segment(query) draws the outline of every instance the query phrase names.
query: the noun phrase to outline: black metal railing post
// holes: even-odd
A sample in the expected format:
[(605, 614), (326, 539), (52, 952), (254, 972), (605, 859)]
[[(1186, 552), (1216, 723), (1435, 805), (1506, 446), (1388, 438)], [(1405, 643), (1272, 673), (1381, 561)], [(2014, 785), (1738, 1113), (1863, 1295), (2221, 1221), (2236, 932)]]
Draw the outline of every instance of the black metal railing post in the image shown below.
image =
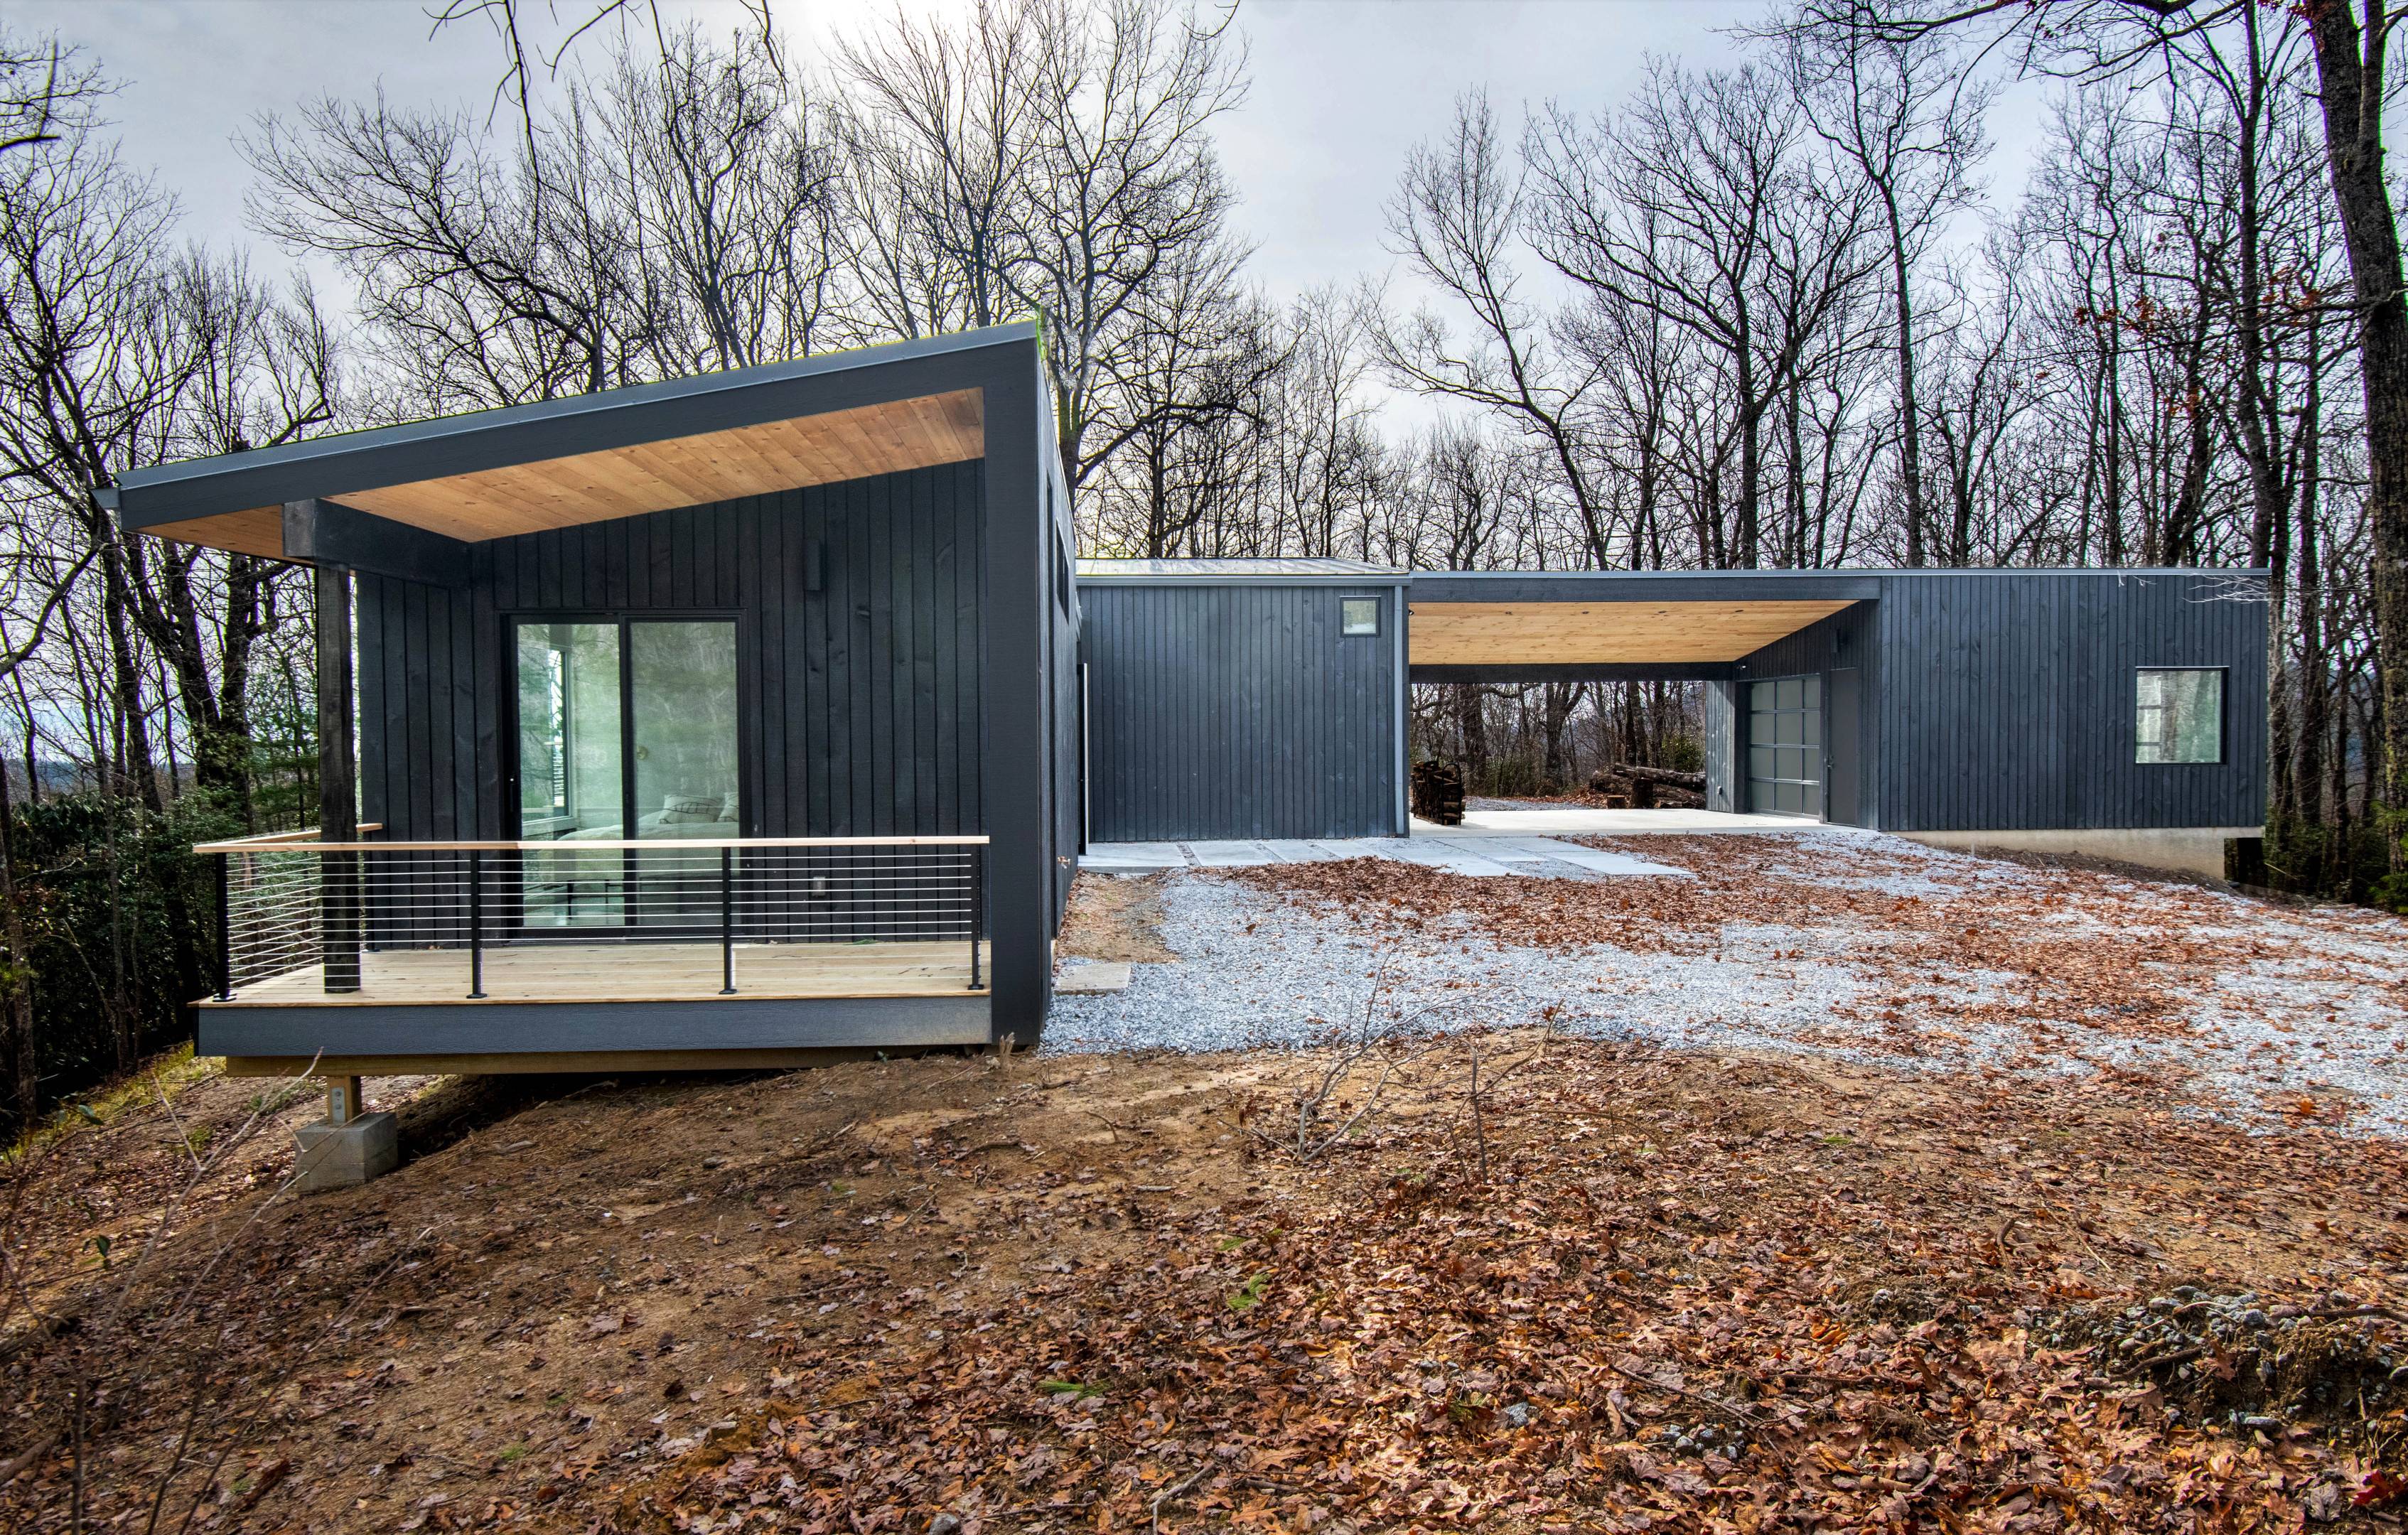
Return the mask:
[(233, 995), (233, 970), (229, 867), (233, 854), (216, 854), (215, 881), (217, 907), (217, 950), (219, 981), (216, 1000), (229, 1001)]
[(969, 863), (970, 876), (970, 971), (969, 991), (983, 989), (982, 968), (982, 944), (985, 907), (984, 895), (985, 844), (971, 843)]
[(361, 886), (365, 866), (365, 855), (347, 847), (340, 851), (320, 853), (320, 893), (323, 990), (328, 993), (355, 993), (363, 989)]
[(482, 903), (481, 850), (470, 850), (468, 854), (468, 932), (471, 965), (471, 987), (467, 999), (484, 999), (486, 996), (482, 981), (483, 948), (482, 943)]
[(721, 847), (723, 981), (721, 995), (736, 995), (733, 967), (734, 924), (734, 848)]

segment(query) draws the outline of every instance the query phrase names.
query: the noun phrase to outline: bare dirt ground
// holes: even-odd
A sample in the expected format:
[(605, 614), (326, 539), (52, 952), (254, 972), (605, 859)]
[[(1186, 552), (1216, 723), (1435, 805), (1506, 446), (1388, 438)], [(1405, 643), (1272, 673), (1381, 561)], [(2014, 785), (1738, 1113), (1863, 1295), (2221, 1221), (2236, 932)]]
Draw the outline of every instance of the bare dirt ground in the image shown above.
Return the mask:
[(1078, 883), (1079, 897), (1068, 911), (1057, 947), (1060, 954), (1108, 962), (1170, 962), (1178, 956), (1167, 946), (1162, 931), (1167, 876), (1153, 876), (1083, 880)]
[[(276, 1195), (305, 1104), (198, 1073), (164, 1108), (134, 1092), (0, 1169), (9, 1292), (0, 1327), (0, 1528), (369, 1530), (504, 1528), (589, 1531), (1042, 1529), (1946, 1530), (2398, 1528), (2408, 1460), (2400, 1289), (2408, 1283), (2408, 1147), (2304, 1112), (2245, 1128), (2182, 1083), (2103, 1066), (2077, 1076), (1636, 1043), (1475, 1028), (1346, 1052), (929, 1058), (749, 1078), (428, 1083), (403, 1106), (408, 1162), (368, 1188), (305, 1198)], [(1154, 942), (1143, 894), (1101, 907), (1082, 891), (1092, 942)], [(1498, 911), (1487, 923), (1629, 922), (1679, 944), (1682, 916)]]

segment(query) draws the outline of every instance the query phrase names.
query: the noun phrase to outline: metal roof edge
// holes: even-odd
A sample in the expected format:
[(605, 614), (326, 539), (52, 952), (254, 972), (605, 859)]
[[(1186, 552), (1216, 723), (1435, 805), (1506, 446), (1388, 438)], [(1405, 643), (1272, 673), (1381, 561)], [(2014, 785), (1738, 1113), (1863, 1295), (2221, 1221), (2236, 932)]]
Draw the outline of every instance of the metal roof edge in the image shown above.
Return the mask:
[[(194, 491), (208, 482), (288, 474), (310, 466), (443, 445), (454, 447), (502, 434), (561, 429), (582, 419), (607, 419), (617, 413), (697, 403), (858, 372), (864, 373), (1015, 344), (1036, 344), (1039, 337), (1034, 322), (1022, 321), (964, 332), (874, 345), (736, 369), (312, 438), (297, 442), (145, 467), (121, 475), (115, 489), (122, 515), (135, 526), (240, 509), (194, 509), (174, 504), (179, 490)], [(337, 495), (364, 487), (345, 484), (305, 493)]]
[(1321, 574), (1240, 573), (1188, 575), (1138, 574), (1075, 575), (1077, 584), (1147, 586), (1203, 586), (1225, 585), (1398, 587), (1410, 585), (1412, 578), (1410, 572), (1362, 572)]
[(1638, 570), (1495, 569), (1474, 571), (1416, 568), (1412, 575), (1456, 580), (1584, 580), (1639, 581), (1664, 580), (1804, 580), (1878, 577), (2094, 575), (2117, 577), (2271, 575), (2268, 566), (2223, 567), (1868, 567), (1660, 569)]

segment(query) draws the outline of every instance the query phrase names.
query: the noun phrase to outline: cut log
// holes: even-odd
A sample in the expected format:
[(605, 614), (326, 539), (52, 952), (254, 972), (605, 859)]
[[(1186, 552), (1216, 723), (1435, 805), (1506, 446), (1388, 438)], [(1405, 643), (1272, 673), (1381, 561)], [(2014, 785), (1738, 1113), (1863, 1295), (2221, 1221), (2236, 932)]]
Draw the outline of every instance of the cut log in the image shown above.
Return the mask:
[(1702, 793), (1706, 785), (1705, 775), (1701, 772), (1691, 772), (1633, 765), (1615, 765), (1609, 770), (1612, 774), (1638, 782), (1647, 782)]

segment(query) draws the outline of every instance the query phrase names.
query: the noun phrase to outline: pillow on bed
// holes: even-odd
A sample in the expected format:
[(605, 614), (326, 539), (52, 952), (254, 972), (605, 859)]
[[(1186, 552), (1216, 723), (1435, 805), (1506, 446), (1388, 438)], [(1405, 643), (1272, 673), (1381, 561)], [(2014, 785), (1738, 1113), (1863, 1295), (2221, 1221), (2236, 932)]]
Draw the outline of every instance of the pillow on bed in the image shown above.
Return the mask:
[(730, 790), (724, 796), (721, 803), (718, 819), (724, 822), (734, 823), (739, 820), (738, 791)]
[(665, 797), (661, 824), (666, 825), (712, 824), (721, 821), (722, 796), (695, 796), (671, 795)]

